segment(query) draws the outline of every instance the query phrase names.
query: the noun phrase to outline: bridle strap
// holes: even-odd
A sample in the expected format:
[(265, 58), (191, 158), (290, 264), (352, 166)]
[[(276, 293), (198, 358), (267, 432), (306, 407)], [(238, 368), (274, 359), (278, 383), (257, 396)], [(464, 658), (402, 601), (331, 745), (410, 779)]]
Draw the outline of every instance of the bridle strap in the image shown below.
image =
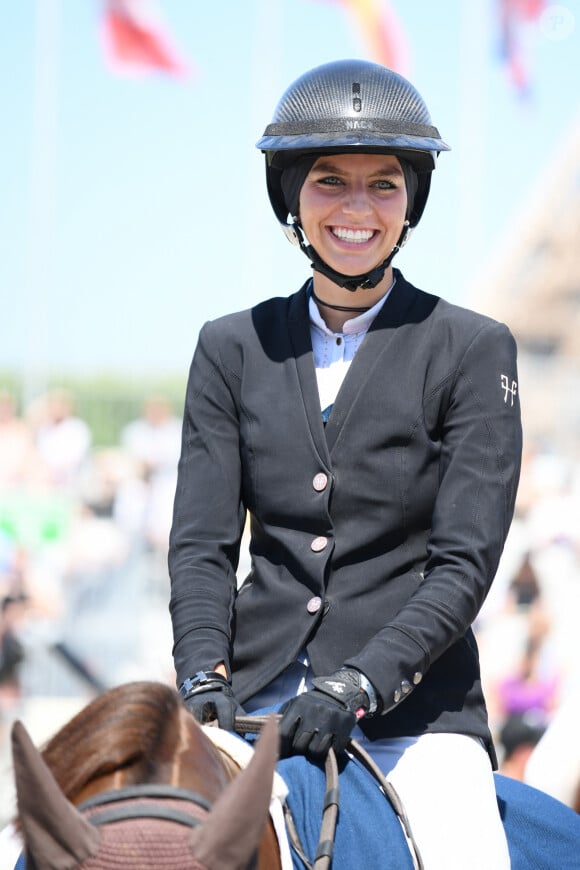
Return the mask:
[(183, 788), (159, 784), (139, 784), (97, 794), (80, 803), (77, 808), (79, 811), (94, 810), (87, 817), (91, 824), (98, 826), (134, 819), (147, 818), (169, 821), (193, 828), (201, 824), (201, 819), (184, 810), (161, 803), (166, 800), (181, 801), (191, 804), (204, 814), (210, 811), (212, 806), (208, 800), (198, 793)]
[(184, 811), (156, 804), (148, 805), (131, 803), (127, 805), (122, 805), (105, 808), (94, 813), (87, 817), (91, 824), (97, 827), (123, 821), (141, 819), (154, 819), (174, 822), (192, 828), (202, 825), (202, 820)]
[[(325, 761), (326, 790), (322, 815), (322, 822), (318, 845), (313, 864), (308, 857), (301, 842), (289, 808), (285, 804), (284, 811), (289, 839), (292, 847), (309, 870), (329, 870), (331, 865), (339, 807), (339, 786), (338, 767), (335, 753), (331, 748), (327, 754)], [(351, 739), (346, 751), (364, 766), (377, 781), (382, 791), (398, 818), (404, 832), (409, 849), (414, 858), (417, 870), (426, 870), (423, 862), (401, 799), (394, 787), (387, 779), (372, 758), (355, 740)], [(238, 734), (258, 733), (269, 717), (263, 716), (242, 716), (235, 719), (235, 729)]]
[(188, 789), (167, 785), (150, 783), (123, 787), (110, 791), (102, 792), (91, 797), (79, 804), (77, 808), (81, 811), (98, 806), (143, 798), (153, 799), (158, 798), (168, 798), (187, 801), (192, 803), (207, 811), (211, 811), (212, 805), (208, 800), (198, 793)]

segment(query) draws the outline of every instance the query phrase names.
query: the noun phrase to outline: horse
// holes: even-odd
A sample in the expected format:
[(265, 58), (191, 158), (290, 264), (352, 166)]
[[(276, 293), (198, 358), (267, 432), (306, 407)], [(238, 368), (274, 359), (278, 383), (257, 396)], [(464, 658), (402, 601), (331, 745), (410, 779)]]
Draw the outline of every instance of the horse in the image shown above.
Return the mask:
[(242, 772), (218, 751), (185, 707), (176, 691), (161, 683), (142, 681), (124, 684), (99, 695), (53, 736), (40, 755), (21, 722), (15, 722), (12, 732), (14, 770), (18, 809), (17, 827), (25, 846), (27, 870), (51, 870), (58, 867), (91, 870), (120, 866), (144, 868), (198, 868), (202, 870), (281, 870), (278, 840), (268, 813), (277, 753), (277, 727), (274, 721), (262, 734), (250, 765)]
[[(100, 870), (123, 867), (213, 870), (303, 870), (331, 865), (334, 870), (350, 870), (354, 866), (392, 870), (409, 870), (422, 866), (419, 853), (413, 853), (404, 824), (405, 813), (379, 772), (371, 770), (354, 742), (338, 760), (336, 781), (330, 788), (328, 768), (297, 755), (277, 762), (276, 722), (271, 720), (258, 740), (255, 754), (244, 739), (195, 722), (176, 691), (159, 682), (128, 683), (103, 693), (80, 712), (51, 739), (40, 756), (20, 722), (13, 726), (13, 756), (19, 814), (18, 825), (27, 852), (25, 870)], [(498, 805), (506, 831), (513, 870), (549, 870), (577, 868), (580, 815), (537, 789), (495, 774)], [(268, 812), (275, 766), (285, 782), (283, 797), (287, 831), (276, 829)], [(329, 805), (341, 803), (330, 841), (323, 838), (325, 812)], [(246, 768), (227, 747), (229, 740), (246, 747), (253, 759)]]

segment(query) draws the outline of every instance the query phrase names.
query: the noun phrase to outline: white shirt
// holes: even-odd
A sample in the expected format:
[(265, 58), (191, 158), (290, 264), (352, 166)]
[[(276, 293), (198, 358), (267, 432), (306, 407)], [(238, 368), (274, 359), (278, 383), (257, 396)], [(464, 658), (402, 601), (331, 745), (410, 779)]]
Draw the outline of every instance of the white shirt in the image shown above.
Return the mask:
[(326, 422), (341, 385), (353, 359), (364, 337), (394, 286), (394, 282), (384, 295), (372, 308), (345, 322), (342, 332), (336, 333), (329, 329), (322, 317), (314, 298), (310, 295), (309, 304), (310, 328), (321, 408), (324, 421)]

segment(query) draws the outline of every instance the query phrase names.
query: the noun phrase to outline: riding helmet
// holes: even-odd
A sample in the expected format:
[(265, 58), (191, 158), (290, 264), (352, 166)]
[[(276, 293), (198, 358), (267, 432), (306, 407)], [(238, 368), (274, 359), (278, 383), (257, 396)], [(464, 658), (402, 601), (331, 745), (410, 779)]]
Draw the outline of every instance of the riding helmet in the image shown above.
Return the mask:
[[(429, 112), (421, 96), (409, 81), (399, 74), (383, 66), (363, 60), (341, 60), (319, 66), (305, 73), (286, 89), (275, 110), (273, 118), (256, 145), (265, 153), (268, 194), (275, 214), (291, 241), (298, 244), (315, 262), (319, 259), (305, 242), (297, 215), (293, 214), (295, 203), (288, 203), (288, 180), (284, 178), (285, 171), (292, 167), (298, 169), (298, 180), (302, 183), (317, 156), (331, 153), (385, 153), (397, 155), (403, 167), (409, 199), (408, 223), (393, 255), (404, 242), (407, 230), (417, 225), (423, 212), (429, 193), (431, 175), (439, 152), (450, 150), (431, 121)], [(356, 286), (374, 286), (374, 282)]]

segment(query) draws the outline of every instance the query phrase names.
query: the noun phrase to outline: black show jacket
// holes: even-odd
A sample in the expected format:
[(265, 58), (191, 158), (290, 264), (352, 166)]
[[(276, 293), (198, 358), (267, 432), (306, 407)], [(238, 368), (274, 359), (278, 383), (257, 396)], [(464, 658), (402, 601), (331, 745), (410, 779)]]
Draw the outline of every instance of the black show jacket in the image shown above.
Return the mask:
[[(383, 713), (360, 722), (370, 738), (449, 730), (479, 736), (491, 747), (476, 644), (471, 627), (493, 580), (512, 517), (521, 457), (521, 432), (515, 342), (506, 326), (412, 287), (397, 270), (396, 284), (359, 348), (339, 392), (328, 423), (323, 426), (310, 335), (307, 286), (288, 298), (274, 298), (245, 311), (204, 324), (192, 364), (185, 403), (182, 446), (169, 555), (175, 664), (178, 682), (223, 660), (231, 671), (235, 693), (241, 703), (275, 678), (306, 647), (315, 674), (328, 675), (344, 664), (363, 670), (383, 699)], [(238, 593), (235, 573), (247, 510), (251, 524), (251, 572)]]

